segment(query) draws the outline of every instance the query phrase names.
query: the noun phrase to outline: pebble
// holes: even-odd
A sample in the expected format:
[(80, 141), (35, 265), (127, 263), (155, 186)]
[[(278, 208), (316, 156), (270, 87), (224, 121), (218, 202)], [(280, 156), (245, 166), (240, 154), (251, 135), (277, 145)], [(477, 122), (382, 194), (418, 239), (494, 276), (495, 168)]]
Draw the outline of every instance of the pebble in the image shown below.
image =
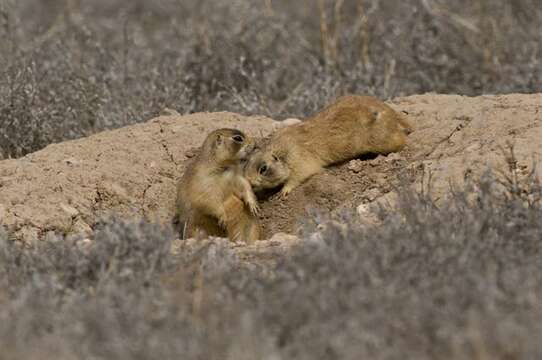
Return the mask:
[(363, 167), (363, 163), (361, 160), (357, 159), (355, 160), (353, 160), (348, 163), (347, 168), (351, 171), (355, 173), (358, 173), (362, 171)]
[(69, 205), (62, 203), (61, 202), (60, 207), (65, 213), (66, 213), (72, 217), (76, 217), (79, 213), (79, 211), (75, 208)]

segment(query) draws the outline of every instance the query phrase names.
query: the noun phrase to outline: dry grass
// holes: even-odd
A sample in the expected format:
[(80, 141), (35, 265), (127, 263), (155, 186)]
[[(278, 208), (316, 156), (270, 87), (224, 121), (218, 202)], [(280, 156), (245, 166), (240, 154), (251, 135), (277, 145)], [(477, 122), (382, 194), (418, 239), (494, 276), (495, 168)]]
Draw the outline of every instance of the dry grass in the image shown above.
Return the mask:
[(18, 157), (53, 142), (79, 137), (98, 131), (146, 120), (168, 107), (183, 113), (199, 111), (230, 110), (245, 113), (262, 113), (278, 118), (307, 116), (338, 95), (347, 92), (373, 94), (384, 98), (430, 91), (467, 94), (541, 91), (539, 27), (542, 11), (535, 0), (493, 1), (488, 0), (444, 2), (435, 0), (407, 1), (350, 0), (286, 1), (237, 0), (225, 2), (215, 0), (189, 1), (165, 0), (156, 1), (4, 0), (0, 7), (0, 157)]
[[(352, 219), (338, 225), (321, 217), (308, 221), (303, 243), (274, 267), (265, 264), (247, 266), (224, 242), (214, 241), (175, 256), (169, 253), (171, 231), (149, 224), (113, 220), (102, 225), (92, 246), (74, 240), (51, 237), (31, 249), (22, 249), (0, 234), (0, 342), (3, 358), (22, 359), (30, 358), (161, 359), (429, 359), (534, 359), (542, 357), (542, 347), (537, 339), (542, 336), (540, 299), (542, 295), (541, 237), (542, 189), (538, 181), (519, 179), (512, 172), (504, 186), (493, 181), (490, 174), (464, 191), (457, 191), (449, 202), (437, 207), (428, 196), (403, 190), (399, 210), (391, 213), (382, 212), (382, 225), (366, 225)], [(324, 226), (319, 236), (312, 235), (315, 228)]]
[[(109, 359), (466, 359), (540, 359), (542, 268), (541, 184), (517, 178), (510, 156), (510, 173), (504, 191), (488, 176), (471, 189), (457, 192), (451, 201), (437, 208), (426, 195), (404, 191), (399, 211), (382, 214), (382, 226), (363, 225), (351, 218), (340, 227), (317, 219), (310, 219), (303, 244), (273, 269), (245, 264), (221, 242), (176, 257), (169, 253), (171, 230), (148, 224), (112, 220), (101, 227), (92, 246), (52, 236), (30, 249), (22, 249), (0, 232), (0, 343), (2, 358)], [(370, 93), (385, 97), (429, 91), (475, 94), (491, 92), (540, 91), (539, 24), (542, 17), (536, 0), (455, 2), (445, 7), (434, 0), (321, 2), (259, 1), (119, 1), (4, 0), (0, 5), (0, 151), (4, 157), (20, 156), (53, 142), (145, 120), (166, 106), (182, 113), (223, 109), (280, 116), (305, 116), (342, 92)], [(310, 235), (319, 221), (326, 228), (319, 241)]]

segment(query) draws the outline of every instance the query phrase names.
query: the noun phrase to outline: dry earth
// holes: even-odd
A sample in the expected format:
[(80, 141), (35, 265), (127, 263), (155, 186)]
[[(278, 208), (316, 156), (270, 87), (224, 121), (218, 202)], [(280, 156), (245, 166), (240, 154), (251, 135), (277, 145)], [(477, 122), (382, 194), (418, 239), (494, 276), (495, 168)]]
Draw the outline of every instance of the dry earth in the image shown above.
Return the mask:
[[(175, 185), (186, 163), (209, 131), (222, 127), (235, 127), (255, 136), (267, 136), (280, 123), (261, 116), (248, 117), (226, 112), (214, 113), (201, 113), (184, 116), (162, 116), (141, 124), (101, 133), (82, 139), (52, 145), (19, 159), (0, 161), (0, 221), (15, 238), (31, 242), (50, 232), (66, 234), (92, 230), (101, 217), (111, 214), (130, 217), (141, 216), (158, 222), (170, 222), (174, 216)], [(406, 112), (415, 127), (407, 147), (400, 153), (363, 160), (358, 159), (333, 167), (314, 177), (298, 188), (284, 201), (269, 193), (262, 197), (262, 219), (266, 238), (278, 232), (295, 233), (300, 220), (312, 209), (339, 211), (343, 209), (356, 209), (359, 205), (392, 198), (391, 192), (403, 174), (418, 186), (424, 174), (432, 173), (433, 196), (438, 199), (448, 192), (450, 183), (461, 185), (465, 178), (478, 176), (489, 166), (495, 169), (506, 169), (502, 148), (513, 142), (519, 169), (529, 172), (542, 153), (542, 94), (519, 94), (473, 97), (426, 94), (393, 99), (390, 103), (395, 109)], [(275, 246), (277, 242), (264, 242), (269, 246)]]

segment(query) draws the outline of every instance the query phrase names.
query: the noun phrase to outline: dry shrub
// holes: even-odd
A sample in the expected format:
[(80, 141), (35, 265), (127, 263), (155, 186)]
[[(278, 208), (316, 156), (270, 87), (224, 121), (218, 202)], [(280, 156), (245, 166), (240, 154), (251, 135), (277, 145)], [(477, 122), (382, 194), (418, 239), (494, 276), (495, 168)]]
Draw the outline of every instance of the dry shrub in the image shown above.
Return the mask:
[(398, 211), (381, 213), (382, 225), (367, 225), (353, 219), (338, 224), (315, 218), (312, 223), (322, 229), (318, 237), (308, 228), (303, 242), (275, 266), (243, 263), (224, 241), (203, 242), (201, 246), (174, 256), (169, 253), (171, 231), (150, 224), (112, 220), (102, 225), (92, 245), (83, 245), (78, 241), (50, 237), (33, 249), (22, 249), (0, 234), (0, 343), (4, 356), (20, 359), (37, 357), (57, 358), (176, 359), (402, 359), (406, 358), (427, 359), (533, 359), (541, 357), (542, 313), (538, 302), (542, 295), (541, 188), (536, 178), (513, 180), (500, 184), (489, 174), (462, 191), (458, 189), (447, 203), (437, 206), (427, 194), (403, 190)]
[(483, 0), (446, 2), (434, 0), (364, 0), (272, 1), (236, 0), (225, 2), (216, 0), (158, 1), (4, 0), (0, 5), (0, 156), (17, 157), (41, 148), (50, 143), (83, 136), (101, 130), (147, 120), (166, 106), (182, 113), (219, 110), (266, 114), (276, 118), (307, 116), (338, 95), (349, 92), (377, 95), (384, 98), (433, 91), (443, 93), (475, 94), (541, 91), (539, 27), (542, 11), (536, 0), (498, 1)]

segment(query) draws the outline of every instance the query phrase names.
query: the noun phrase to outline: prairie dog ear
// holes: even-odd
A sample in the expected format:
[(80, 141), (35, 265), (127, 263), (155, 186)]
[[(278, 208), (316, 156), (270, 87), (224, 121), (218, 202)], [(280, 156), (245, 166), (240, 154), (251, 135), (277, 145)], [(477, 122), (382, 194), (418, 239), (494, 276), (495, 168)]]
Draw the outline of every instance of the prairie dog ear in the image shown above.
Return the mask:
[(215, 145), (219, 145), (222, 144), (223, 140), (223, 136), (221, 134), (217, 134), (215, 142)]
[(414, 130), (414, 128), (412, 124), (407, 118), (408, 112), (404, 111), (403, 110), (400, 114), (399, 112), (397, 119), (404, 131), (407, 135), (413, 132)]
[(285, 160), (286, 156), (285, 154), (277, 153), (273, 153), (272, 156), (273, 161), (277, 162), (281, 161), (283, 162)]
[(272, 157), (274, 161), (285, 161), (287, 155), (286, 151), (276, 151), (272, 153)]
[(375, 122), (379, 119), (380, 115), (380, 112), (376, 110), (372, 109), (370, 111), (370, 123), (374, 123)]

